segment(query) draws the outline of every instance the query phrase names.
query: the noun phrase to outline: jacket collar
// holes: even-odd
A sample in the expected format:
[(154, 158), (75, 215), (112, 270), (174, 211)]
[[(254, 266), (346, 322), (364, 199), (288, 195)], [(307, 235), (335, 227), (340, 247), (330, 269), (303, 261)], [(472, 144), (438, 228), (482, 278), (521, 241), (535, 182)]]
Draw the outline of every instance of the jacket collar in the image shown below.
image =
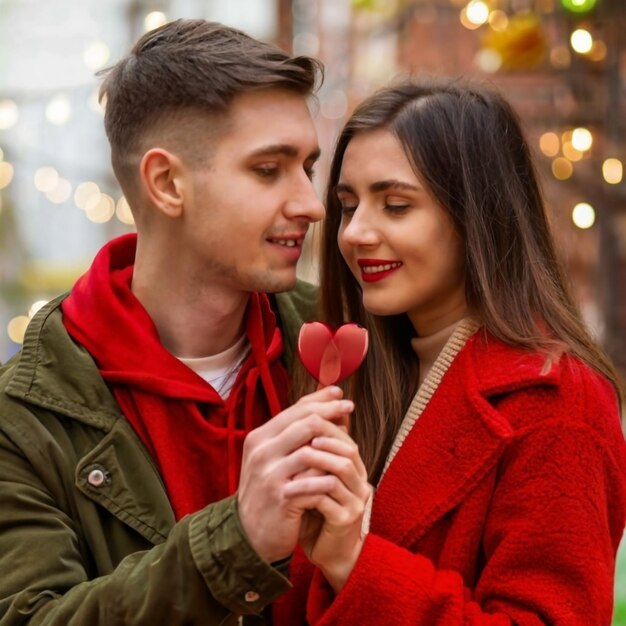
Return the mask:
[(410, 545), (425, 534), (441, 518), (461, 502), (498, 461), (513, 433), (513, 428), (489, 399), (494, 395), (534, 386), (558, 384), (560, 371), (557, 361), (545, 375), (543, 357), (509, 346), (480, 331), (471, 337), (452, 363), (432, 398), (409, 433), (381, 481), (373, 501), (371, 527), (373, 531), (401, 545)]
[(72, 341), (64, 328), (60, 305), (66, 294), (51, 301), (36, 314), (27, 329), (22, 350), (16, 358), (17, 362), (5, 392), (12, 397), (46, 409), (58, 412), (97, 428), (109, 431), (120, 416), (120, 410), (108, 388), (100, 376), (96, 365), (86, 350)]

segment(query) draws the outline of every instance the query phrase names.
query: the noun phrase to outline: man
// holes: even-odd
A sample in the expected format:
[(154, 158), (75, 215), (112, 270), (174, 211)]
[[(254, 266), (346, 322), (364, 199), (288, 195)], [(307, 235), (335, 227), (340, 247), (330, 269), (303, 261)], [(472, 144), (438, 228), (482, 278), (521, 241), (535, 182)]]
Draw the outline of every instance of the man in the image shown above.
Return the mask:
[(321, 390), (287, 409), (288, 372), (296, 333), (311, 309), (312, 289), (296, 282), (296, 265), (309, 224), (322, 218), (324, 211), (310, 181), (319, 150), (306, 99), (315, 86), (320, 67), (311, 58), (293, 58), (234, 29), (200, 20), (178, 20), (143, 36), (129, 55), (108, 71), (100, 94), (107, 100), (105, 124), (111, 147), (113, 168), (134, 214), (138, 232), (106, 244), (66, 298), (60, 297), (42, 309), (28, 328), (21, 352), (0, 370), (0, 622), (7, 625), (230, 624), (241, 615), (256, 614), (289, 587), (285, 566), (298, 538), (304, 508), (282, 491), (292, 476), (324, 476), (333, 464), (305, 450), (314, 436), (347, 437), (338, 424), (353, 408), (337, 389)]

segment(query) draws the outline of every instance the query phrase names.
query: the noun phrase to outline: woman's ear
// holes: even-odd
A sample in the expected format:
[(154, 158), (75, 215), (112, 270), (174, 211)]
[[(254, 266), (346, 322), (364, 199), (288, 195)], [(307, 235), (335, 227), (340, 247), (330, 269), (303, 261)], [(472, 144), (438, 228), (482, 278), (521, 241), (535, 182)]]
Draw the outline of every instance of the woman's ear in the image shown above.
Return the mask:
[(184, 167), (180, 158), (168, 151), (160, 148), (153, 148), (146, 152), (142, 158), (140, 165), (140, 179), (145, 193), (152, 204), (165, 216), (175, 218), (182, 214), (184, 204), (183, 183), (183, 177)]

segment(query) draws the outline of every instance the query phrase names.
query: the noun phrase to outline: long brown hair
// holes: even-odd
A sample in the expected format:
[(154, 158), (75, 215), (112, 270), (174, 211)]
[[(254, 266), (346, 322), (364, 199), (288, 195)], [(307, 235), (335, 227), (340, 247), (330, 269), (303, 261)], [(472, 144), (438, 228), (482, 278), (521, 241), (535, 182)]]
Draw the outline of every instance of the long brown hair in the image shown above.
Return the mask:
[(348, 384), (348, 394), (358, 402), (351, 430), (374, 483), (380, 475), (386, 456), (416, 388), (418, 365), (408, 339), (415, 333), (406, 315), (376, 317), (363, 309), (360, 289), (338, 250), (337, 235), (341, 220), (341, 208), (335, 192), (346, 148), (355, 134), (379, 128), (390, 130), (401, 143), (417, 175), (439, 204), (449, 213), (465, 243), (466, 298), (469, 306), (487, 331), (505, 342), (552, 355), (568, 350), (608, 378), (621, 396), (619, 378), (608, 357), (597, 346), (585, 326), (571, 296), (558, 261), (532, 159), (517, 116), (508, 102), (494, 90), (476, 84), (444, 79), (420, 79), (383, 89), (363, 102), (352, 115), (339, 136), (331, 167), (327, 196), (327, 215), (322, 236), (321, 287), (323, 316), (334, 327), (351, 320), (367, 327), (370, 333), (370, 351), (363, 366)]

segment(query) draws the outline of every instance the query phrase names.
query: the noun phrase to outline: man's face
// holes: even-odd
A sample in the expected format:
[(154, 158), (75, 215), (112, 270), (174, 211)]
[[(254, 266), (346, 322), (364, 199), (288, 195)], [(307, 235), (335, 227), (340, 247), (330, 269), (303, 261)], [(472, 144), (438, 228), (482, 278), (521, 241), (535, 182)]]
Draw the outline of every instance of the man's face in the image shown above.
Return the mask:
[(312, 170), (319, 153), (316, 132), (304, 97), (284, 90), (273, 89), (243, 94), (235, 98), (229, 112), (226, 130), (213, 145), (207, 146), (209, 156), (201, 166), (190, 168), (186, 175), (187, 183), (181, 228), (184, 241), (178, 248), (185, 255), (186, 267), (198, 286), (217, 283), (228, 289), (273, 292), (288, 290), (295, 284), (297, 262), (301, 254), (303, 240), (310, 223), (321, 220), (325, 212), (311, 182)]

